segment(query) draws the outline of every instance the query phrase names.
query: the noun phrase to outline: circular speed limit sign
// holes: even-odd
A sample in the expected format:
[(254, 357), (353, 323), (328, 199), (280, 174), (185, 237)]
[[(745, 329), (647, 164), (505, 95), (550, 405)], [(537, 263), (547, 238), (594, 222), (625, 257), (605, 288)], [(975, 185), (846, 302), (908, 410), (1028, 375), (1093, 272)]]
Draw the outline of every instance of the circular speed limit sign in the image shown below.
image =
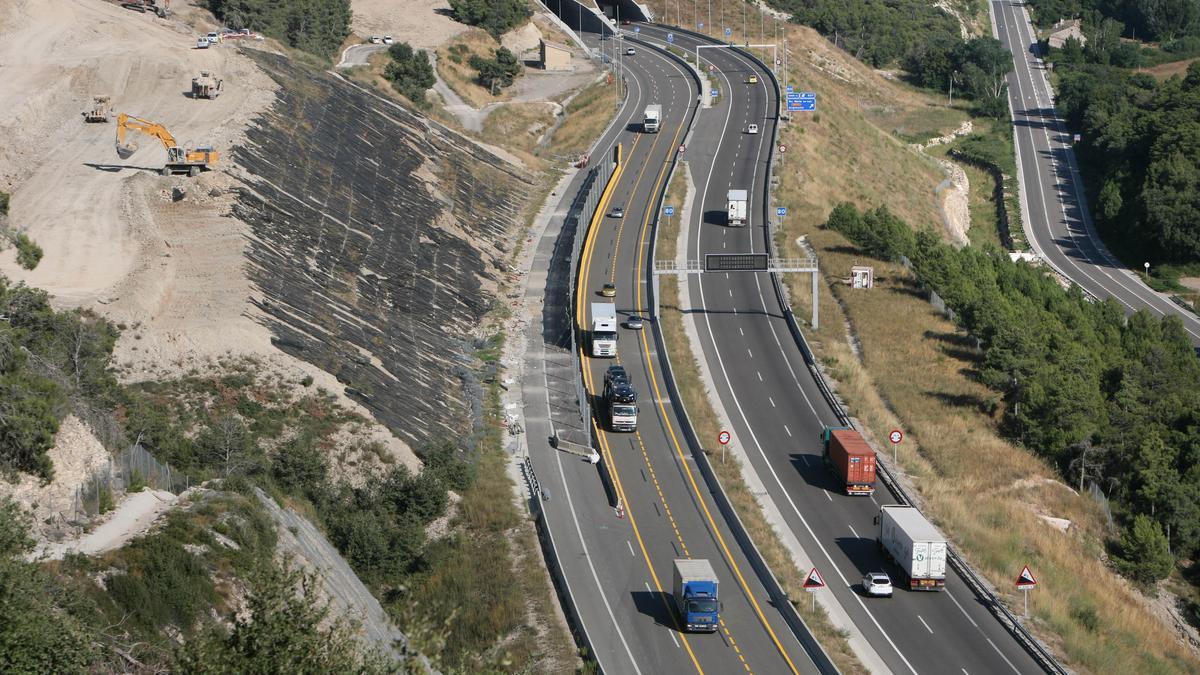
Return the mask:
[(778, 147), (778, 151), (781, 153), (785, 153), (787, 148), (787, 146), (781, 143)]
[(889, 439), (892, 444), (898, 444), (903, 440), (903, 433), (899, 430), (892, 430), (889, 435)]
[(726, 445), (730, 442), (731, 438), (730, 432), (724, 430), (719, 433), (718, 438), (718, 442), (722, 445)]

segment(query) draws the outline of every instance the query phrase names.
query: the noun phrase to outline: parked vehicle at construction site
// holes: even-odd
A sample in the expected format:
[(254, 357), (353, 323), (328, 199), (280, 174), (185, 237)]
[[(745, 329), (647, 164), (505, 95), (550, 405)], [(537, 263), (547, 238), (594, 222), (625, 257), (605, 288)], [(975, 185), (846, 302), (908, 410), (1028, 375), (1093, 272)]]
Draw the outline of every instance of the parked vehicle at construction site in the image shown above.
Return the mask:
[(159, 171), (164, 176), (183, 173), (194, 176), (205, 170), (211, 170), (217, 163), (219, 154), (210, 147), (200, 147), (193, 149), (186, 149), (178, 145), (174, 137), (160, 124), (121, 113), (117, 117), (116, 152), (121, 159), (127, 159), (133, 155), (139, 147), (135, 144), (126, 143), (126, 134), (129, 129), (142, 132), (159, 140), (167, 150), (168, 155), (167, 164)]
[(169, 11), (169, 0), (163, 0), (159, 1), (153, 0), (127, 0), (121, 3), (122, 7), (143, 13), (148, 12), (154, 13), (161, 18), (166, 18)]
[(112, 113), (111, 97), (105, 96), (97, 95), (93, 97), (93, 104), (91, 109), (83, 112), (85, 122), (94, 123), (107, 123)]
[(191, 95), (193, 99), (205, 98), (212, 100), (217, 98), (221, 93), (223, 84), (223, 80), (212, 76), (210, 72), (206, 71), (202, 71), (200, 76), (192, 79)]

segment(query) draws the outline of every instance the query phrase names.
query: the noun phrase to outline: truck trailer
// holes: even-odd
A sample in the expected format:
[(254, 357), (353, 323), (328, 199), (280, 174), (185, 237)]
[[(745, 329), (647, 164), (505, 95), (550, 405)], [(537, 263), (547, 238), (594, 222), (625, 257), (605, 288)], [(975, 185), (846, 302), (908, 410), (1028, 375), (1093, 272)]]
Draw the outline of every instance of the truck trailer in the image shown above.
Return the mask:
[(593, 357), (615, 358), (617, 351), (617, 317), (615, 303), (592, 303), (592, 322), (590, 336)]
[(847, 427), (826, 427), (821, 434), (824, 461), (844, 486), (845, 494), (850, 495), (872, 496), (875, 492), (876, 470), (876, 459), (874, 451), (862, 436), (856, 431)]
[(718, 581), (710, 562), (705, 559), (674, 559), (673, 593), (683, 629), (687, 632), (714, 632), (718, 629), (720, 605), (718, 594)]
[(636, 430), (638, 410), (636, 392), (631, 385), (624, 367), (619, 365), (611, 365), (605, 373), (604, 399), (608, 414), (610, 431), (631, 432)]
[(747, 224), (748, 212), (748, 191), (743, 189), (734, 189), (727, 192), (727, 225), (734, 226), (744, 226)]
[(916, 508), (900, 505), (883, 505), (875, 520), (879, 527), (877, 540), (882, 551), (900, 567), (908, 581), (909, 590), (938, 591), (945, 587), (948, 542)]
[(662, 115), (662, 106), (658, 104), (654, 104), (646, 107), (644, 112), (643, 131), (646, 133), (656, 133), (659, 131)]

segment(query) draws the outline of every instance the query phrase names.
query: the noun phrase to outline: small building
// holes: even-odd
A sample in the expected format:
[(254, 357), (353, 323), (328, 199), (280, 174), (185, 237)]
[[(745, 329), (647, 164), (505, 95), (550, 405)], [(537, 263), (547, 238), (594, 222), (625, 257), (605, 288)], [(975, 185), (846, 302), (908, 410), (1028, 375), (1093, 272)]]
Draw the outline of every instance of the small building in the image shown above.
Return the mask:
[(565, 71), (572, 70), (571, 59), (571, 50), (565, 46), (548, 42), (542, 39), (539, 45), (539, 59), (542, 69), (549, 71)]
[(853, 266), (851, 269), (851, 287), (857, 289), (869, 289), (873, 288), (874, 272), (873, 267), (869, 266)]
[(1080, 19), (1073, 19), (1069, 20), (1061, 20), (1053, 25), (1047, 39), (1048, 46), (1055, 49), (1061, 49), (1071, 37), (1079, 41), (1081, 45), (1086, 44), (1087, 39), (1083, 33)]

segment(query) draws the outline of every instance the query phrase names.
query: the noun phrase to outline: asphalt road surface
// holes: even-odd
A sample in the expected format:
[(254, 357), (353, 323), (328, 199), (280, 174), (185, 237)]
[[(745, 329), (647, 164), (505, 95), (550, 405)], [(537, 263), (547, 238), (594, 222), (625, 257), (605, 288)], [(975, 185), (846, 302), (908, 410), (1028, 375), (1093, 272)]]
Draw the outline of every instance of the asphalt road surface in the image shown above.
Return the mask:
[(1015, 70), (1008, 75), (1009, 96), (1014, 120), (1022, 198), (1022, 208), (1031, 230), (1033, 248), (1057, 270), (1096, 297), (1114, 299), (1128, 312), (1145, 310), (1158, 317), (1179, 316), (1193, 343), (1200, 346), (1200, 318), (1148, 287), (1133, 273), (1118, 262), (1103, 245), (1092, 224), (1071, 146), (1074, 139), (1056, 112), (1044, 64), (1036, 52), (1036, 39), (1023, 3), (1010, 0), (990, 0), (995, 36), (1014, 54)]

